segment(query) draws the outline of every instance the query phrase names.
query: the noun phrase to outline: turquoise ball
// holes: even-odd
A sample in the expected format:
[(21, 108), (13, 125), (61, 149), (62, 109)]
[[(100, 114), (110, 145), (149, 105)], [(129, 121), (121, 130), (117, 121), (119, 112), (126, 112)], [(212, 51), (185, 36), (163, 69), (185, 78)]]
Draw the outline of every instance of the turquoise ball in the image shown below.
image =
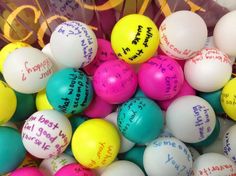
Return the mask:
[(92, 100), (93, 96), (93, 89), (92, 84), (90, 80), (85, 73), (78, 69), (71, 68), (67, 68), (59, 71), (53, 74), (50, 78), (47, 84), (46, 89), (46, 94), (49, 102), (53, 107), (54, 109), (64, 113), (67, 114), (74, 114), (82, 112), (82, 111), (88, 107)]
[(22, 142), (20, 133), (16, 130), (12, 128), (8, 127), (0, 127), (0, 175), (10, 172), (16, 169), (23, 161), (25, 157), (26, 153), (26, 151), (24, 147)]
[(140, 88), (137, 88), (137, 89), (133, 97), (134, 98), (147, 98), (147, 97)]
[(147, 98), (135, 98), (131, 99), (125, 103), (119, 108), (117, 121), (118, 127), (123, 136), (135, 143), (142, 144), (146, 144), (144, 143), (150, 142), (155, 139), (159, 136), (163, 128), (164, 121), (162, 112), (159, 106), (153, 101)]
[(222, 90), (217, 90), (219, 91), (209, 92), (207, 93), (203, 92), (199, 92), (198, 95), (199, 96), (204, 99), (211, 105), (214, 110), (216, 114), (220, 114), (224, 113), (224, 111), (221, 105), (221, 94)]

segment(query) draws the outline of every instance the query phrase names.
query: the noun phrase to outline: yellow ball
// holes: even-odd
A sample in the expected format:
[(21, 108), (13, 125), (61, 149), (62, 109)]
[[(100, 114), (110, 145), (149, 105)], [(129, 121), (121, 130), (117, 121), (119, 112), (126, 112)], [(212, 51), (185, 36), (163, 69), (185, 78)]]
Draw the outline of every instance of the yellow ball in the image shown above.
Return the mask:
[(222, 91), (221, 98), (221, 104), (226, 114), (231, 118), (236, 121), (236, 78), (235, 78), (231, 80), (225, 85), (225, 86)]
[(119, 151), (120, 145), (120, 137), (116, 127), (109, 122), (106, 121), (102, 119), (92, 119), (82, 123), (76, 130), (73, 136), (72, 141), (72, 151), (74, 156), (79, 163), (88, 168), (96, 168), (104, 166), (106, 166), (112, 162), (116, 157)]
[(36, 98), (36, 107), (38, 111), (45, 110), (52, 110), (53, 108), (49, 102), (46, 95), (46, 91), (45, 89), (37, 93)]
[(132, 64), (137, 64), (145, 62), (155, 54), (159, 44), (159, 33), (157, 28), (154, 22), (149, 18), (143, 15), (137, 14), (132, 14), (124, 17), (117, 22), (112, 31), (111, 37), (111, 41), (112, 47), (118, 57), (122, 59), (126, 62)]
[(14, 43), (10, 43), (3, 47), (0, 53), (0, 72), (2, 72), (3, 66), (3, 65), (9, 54), (13, 52), (15, 50), (22, 47), (27, 47), (31, 46), (26, 43), (20, 42), (12, 42)]
[(8, 122), (13, 115), (16, 109), (17, 101), (17, 99), (15, 93), (5, 82), (1, 81), (0, 82), (0, 125), (4, 124), (4, 123)]

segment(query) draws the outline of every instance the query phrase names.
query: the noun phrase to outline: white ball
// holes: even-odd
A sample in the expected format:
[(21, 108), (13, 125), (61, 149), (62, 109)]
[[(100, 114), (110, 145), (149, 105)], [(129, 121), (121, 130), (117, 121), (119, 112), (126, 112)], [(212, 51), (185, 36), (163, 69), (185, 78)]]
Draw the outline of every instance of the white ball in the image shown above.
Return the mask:
[(118, 112), (114, 112), (105, 117), (105, 121), (106, 120), (110, 122), (116, 126), (118, 131), (119, 131), (120, 136), (121, 140), (121, 144), (120, 148), (119, 153), (123, 153), (128, 151), (134, 147), (135, 143), (134, 143), (123, 136), (121, 132), (120, 132), (118, 128), (117, 123)]
[(69, 155), (65, 154), (61, 154), (61, 155), (46, 159), (43, 160), (40, 165), (39, 168), (45, 175), (50, 176), (54, 176), (54, 174), (58, 171), (64, 166), (72, 163), (76, 163), (76, 160), (72, 157)]
[(59, 155), (59, 154), (63, 153), (66, 148), (69, 144), (71, 139), (72, 133), (72, 128), (70, 123), (68, 119), (61, 113), (57, 111), (53, 110), (45, 110), (43, 111), (39, 111), (31, 115), (26, 121), (22, 129), (22, 141), (27, 151), (32, 155), (38, 158), (44, 159)]
[(41, 49), (43, 50), (41, 50), (44, 54), (48, 56), (52, 62), (54, 66), (54, 70), (57, 71), (61, 69), (68, 67), (64, 65), (57, 61), (53, 55), (50, 47), (50, 43), (48, 43), (48, 44), (44, 46), (45, 47)]
[(226, 53), (230, 56), (232, 56), (236, 57), (236, 31), (236, 25), (235, 21), (236, 17), (236, 10), (233, 11), (228, 13), (221, 18), (217, 23), (214, 30), (214, 35), (213, 33), (215, 43), (217, 47), (218, 48), (222, 51)]
[(31, 47), (25, 47), (17, 49), (10, 54), (9, 55), (4, 63), (3, 70), (3, 74), (4, 78), (9, 85), (15, 90), (21, 93), (29, 94), (38, 92), (42, 90), (46, 87), (47, 82), (49, 78), (53, 73), (53, 65), (49, 58), (39, 50), (35, 48)]
[(141, 169), (135, 164), (129, 161), (121, 160), (120, 161), (116, 161), (109, 165), (104, 171), (101, 175), (102, 176), (145, 176), (145, 175)]
[(196, 56), (194, 58), (187, 60), (184, 67), (184, 71), (185, 77), (188, 83), (195, 89), (199, 91), (206, 92), (212, 92), (220, 89), (230, 80), (232, 72), (232, 65), (231, 61), (228, 56), (219, 50), (215, 48), (205, 48)]
[(168, 128), (174, 136), (184, 142), (191, 143), (196, 143), (204, 140), (211, 134), (215, 127), (216, 122), (216, 118), (215, 113), (213, 109), (208, 102), (201, 98), (196, 96), (184, 96), (178, 98), (173, 102), (171, 104), (168, 108), (166, 114), (166, 124)]
[(235, 125), (231, 127), (230, 127), (226, 132), (223, 139), (223, 146), (224, 154), (229, 158), (235, 163), (236, 163), (236, 125)]
[(200, 156), (194, 161), (193, 166), (193, 176), (232, 176), (236, 174), (236, 167), (233, 162), (223, 155), (216, 153), (208, 153)]
[(56, 60), (64, 65), (68, 66), (69, 67), (78, 68), (83, 67), (89, 64), (94, 58), (96, 54), (97, 50), (97, 40), (95, 35), (93, 31), (85, 24), (81, 22), (77, 21), (68, 21), (63, 23), (56, 27), (56, 28), (52, 34), (50, 40), (50, 44), (52, 52)]
[(187, 59), (191, 58), (197, 54), (197, 52), (203, 48), (206, 42), (207, 38), (207, 27), (203, 19), (198, 15), (197, 14), (190, 11), (178, 11), (173, 13), (169, 16), (165, 18), (165, 19), (160, 26), (159, 30), (160, 32), (160, 47), (165, 54), (169, 55), (169, 56), (178, 58), (179, 59)]
[(160, 137), (149, 144), (146, 148), (144, 152), (144, 156), (143, 160), (144, 168), (148, 176), (165, 176), (163, 175), (170, 176), (186, 176), (190, 175), (192, 166), (192, 158), (191, 154), (185, 144), (173, 137)]
[(231, 11), (234, 10), (236, 10), (236, 1), (234, 0), (213, 0), (215, 1), (220, 5), (226, 8)]

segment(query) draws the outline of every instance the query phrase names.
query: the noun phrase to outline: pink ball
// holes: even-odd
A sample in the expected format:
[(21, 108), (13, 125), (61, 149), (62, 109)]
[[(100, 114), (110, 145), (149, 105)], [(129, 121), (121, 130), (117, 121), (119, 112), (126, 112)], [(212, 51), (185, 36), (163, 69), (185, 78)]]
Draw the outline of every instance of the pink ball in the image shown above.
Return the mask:
[(168, 100), (163, 101), (159, 101), (158, 103), (162, 110), (167, 110), (167, 109), (172, 102), (176, 99), (183, 96), (190, 95), (196, 95), (196, 91), (189, 85), (187, 81), (186, 82), (185, 79), (182, 87), (178, 94), (172, 98)]
[(17, 169), (10, 174), (10, 176), (44, 176), (44, 175), (38, 168), (34, 167), (23, 167), (25, 168), (21, 168)]
[(98, 96), (95, 96), (90, 104), (83, 113), (88, 117), (93, 118), (104, 118), (111, 113), (115, 106), (111, 104), (110, 104), (102, 99)]
[(167, 56), (162, 55), (158, 55), (158, 56), (152, 58), (143, 64), (141, 66), (138, 73), (138, 77), (139, 85), (142, 91), (149, 97), (153, 99), (161, 101), (170, 99), (174, 97), (180, 90), (183, 84), (184, 78), (183, 71), (180, 65), (173, 59)]
[(83, 167), (80, 164), (74, 163), (67, 165), (61, 168), (55, 175), (56, 176), (96, 176), (94, 172), (93, 174), (93, 171), (90, 170)]
[(98, 48), (96, 56), (92, 62), (88, 65), (83, 68), (85, 72), (89, 75), (94, 75), (95, 72), (98, 67), (103, 63), (107, 61), (112, 60), (118, 59), (115, 54), (111, 46), (111, 43), (108, 41), (104, 39), (98, 39)]
[(114, 104), (119, 104), (124, 102), (131, 98), (134, 93), (135, 93), (137, 85), (137, 76), (132, 68), (128, 64), (121, 60), (112, 60), (104, 63), (97, 69), (94, 75), (93, 80), (94, 89), (96, 93), (96, 94), (109, 103)]

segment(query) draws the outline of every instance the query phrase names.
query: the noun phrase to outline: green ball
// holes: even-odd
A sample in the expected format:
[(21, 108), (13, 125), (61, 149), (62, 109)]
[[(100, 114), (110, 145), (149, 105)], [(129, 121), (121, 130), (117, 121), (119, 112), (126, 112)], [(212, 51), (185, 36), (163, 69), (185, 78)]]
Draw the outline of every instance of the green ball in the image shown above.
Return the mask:
[(72, 128), (72, 129), (73, 134), (78, 127), (79, 126), (84, 122), (89, 119), (87, 117), (79, 116), (73, 116), (75, 117), (70, 117), (69, 120), (71, 124)]
[(16, 169), (23, 161), (25, 157), (26, 153), (26, 151), (23, 145), (20, 133), (16, 130), (12, 128), (8, 127), (0, 127), (0, 175), (10, 172)]
[(200, 142), (191, 144), (193, 147), (198, 148), (202, 147), (206, 147), (210, 145), (218, 138), (220, 131), (220, 122), (218, 118), (216, 116), (216, 124), (214, 129), (210, 136), (208, 137), (204, 140)]
[(144, 171), (143, 158), (144, 151), (146, 147), (144, 146), (136, 146), (132, 148), (132, 149), (125, 153), (119, 155), (118, 158), (121, 160), (127, 160), (132, 162), (136, 164)]
[(27, 120), (26, 119), (29, 117), (36, 111), (35, 99), (35, 95), (33, 94), (23, 94), (15, 91), (17, 99), (17, 107), (15, 112), (12, 118), (11, 117), (11, 121), (15, 122)]
[(203, 92), (199, 92), (198, 95), (199, 96), (204, 99), (211, 105), (214, 110), (216, 114), (220, 114), (224, 113), (224, 111), (221, 105), (221, 95), (222, 89), (220, 90), (208, 93)]

